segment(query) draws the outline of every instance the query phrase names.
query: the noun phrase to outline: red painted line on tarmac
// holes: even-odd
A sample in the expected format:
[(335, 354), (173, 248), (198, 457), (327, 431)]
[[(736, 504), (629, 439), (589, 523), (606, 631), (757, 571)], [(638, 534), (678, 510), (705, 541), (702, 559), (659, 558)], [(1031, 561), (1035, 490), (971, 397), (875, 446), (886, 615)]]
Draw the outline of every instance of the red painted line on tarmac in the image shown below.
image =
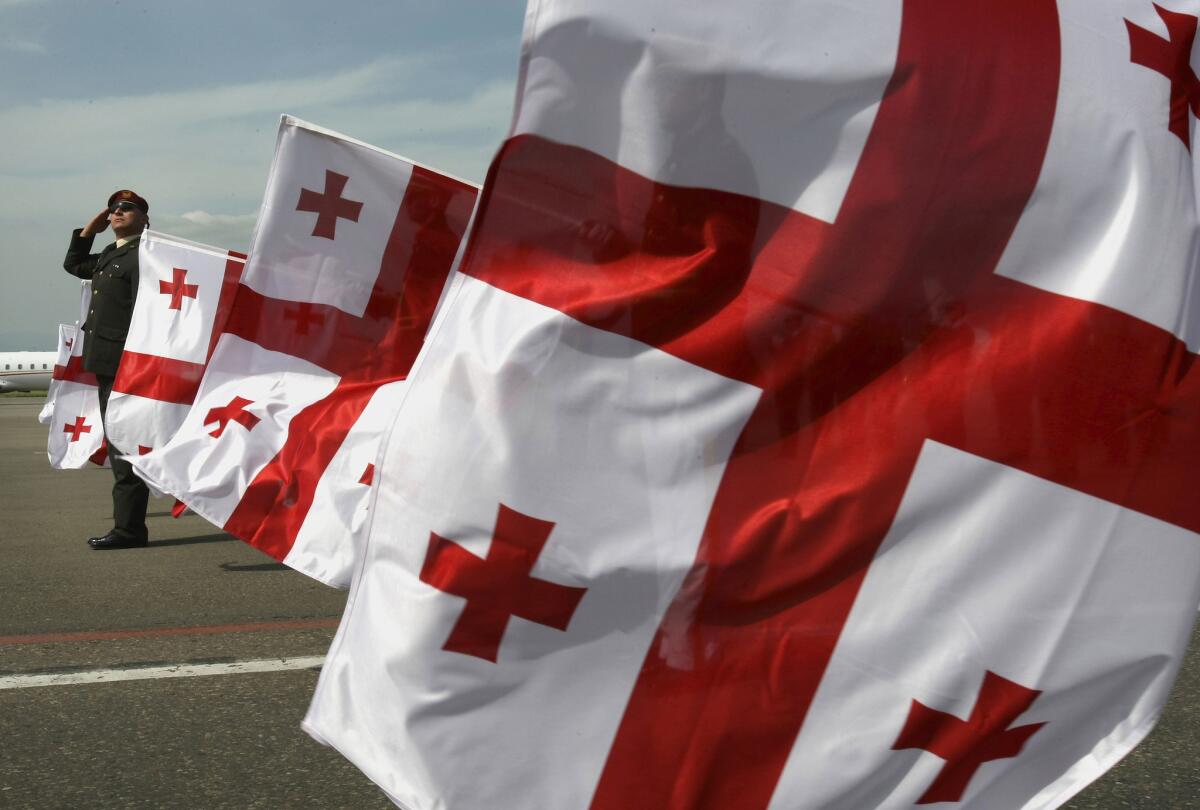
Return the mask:
[(194, 635), (302, 630), (335, 628), (341, 620), (337, 618), (328, 618), (245, 623), (186, 627), (173, 627), (96, 631), (0, 636), (0, 646), (31, 644), (61, 643), (138, 638), (155, 638)]

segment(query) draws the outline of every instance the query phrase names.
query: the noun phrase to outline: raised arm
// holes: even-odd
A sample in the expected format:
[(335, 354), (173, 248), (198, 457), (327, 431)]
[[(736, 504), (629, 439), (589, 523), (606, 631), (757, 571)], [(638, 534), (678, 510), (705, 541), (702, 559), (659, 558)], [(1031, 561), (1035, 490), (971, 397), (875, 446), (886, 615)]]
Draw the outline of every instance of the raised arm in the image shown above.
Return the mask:
[(107, 229), (109, 222), (109, 211), (106, 207), (90, 220), (84, 227), (73, 232), (72, 238), (63, 265), (64, 269), (71, 274), (83, 279), (91, 279), (94, 271), (99, 254), (90, 254), (95, 235)]

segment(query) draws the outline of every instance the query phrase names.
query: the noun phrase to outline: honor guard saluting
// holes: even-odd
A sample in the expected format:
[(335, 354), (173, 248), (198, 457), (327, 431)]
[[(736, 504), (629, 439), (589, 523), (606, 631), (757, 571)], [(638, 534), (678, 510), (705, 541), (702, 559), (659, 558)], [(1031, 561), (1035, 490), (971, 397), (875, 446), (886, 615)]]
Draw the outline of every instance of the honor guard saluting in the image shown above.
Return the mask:
[[(120, 190), (111, 195), (106, 206), (81, 229), (74, 231), (64, 262), (64, 270), (80, 278), (92, 280), (92, 300), (83, 329), (86, 333), (82, 361), (84, 369), (95, 374), (98, 382), (102, 423), (106, 418), (107, 404), (124, 346), (138, 289), (139, 270), (138, 245), (142, 231), (148, 226), (148, 202), (132, 190)], [(145, 519), (149, 490), (120, 455), (122, 451), (108, 442), (108, 452), (114, 477), (113, 496), (113, 528), (104, 535), (88, 539), (88, 546), (98, 550), (147, 546), (148, 535)], [(90, 253), (95, 235), (107, 229), (110, 223), (116, 240), (97, 254)]]

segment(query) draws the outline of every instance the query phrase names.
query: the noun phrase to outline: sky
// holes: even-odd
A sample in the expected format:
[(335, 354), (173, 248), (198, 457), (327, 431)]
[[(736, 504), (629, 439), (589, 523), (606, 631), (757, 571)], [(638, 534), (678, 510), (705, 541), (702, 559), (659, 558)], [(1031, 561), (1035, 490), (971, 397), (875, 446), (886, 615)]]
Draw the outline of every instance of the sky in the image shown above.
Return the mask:
[[(508, 129), (514, 95), (524, 0), (365, 1), (267, 0), (148, 1), (92, 0), (0, 0), (0, 233), (5, 249), (0, 265), (0, 350), (54, 350), (58, 323), (73, 322), (78, 313), (78, 281), (61, 269), (72, 230), (85, 224), (118, 188), (131, 188), (148, 199), (153, 229), (229, 249), (246, 250), (263, 193), (280, 117), (286, 113), (351, 136), (478, 184)], [(112, 238), (108, 231), (96, 239), (96, 251)]]

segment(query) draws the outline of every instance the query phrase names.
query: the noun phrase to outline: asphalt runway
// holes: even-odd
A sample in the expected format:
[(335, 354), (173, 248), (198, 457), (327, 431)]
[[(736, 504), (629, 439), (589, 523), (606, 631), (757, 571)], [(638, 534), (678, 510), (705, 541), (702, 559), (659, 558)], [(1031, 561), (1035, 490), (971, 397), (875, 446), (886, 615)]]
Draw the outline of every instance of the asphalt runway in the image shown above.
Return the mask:
[[(310, 658), (327, 652), (346, 596), (292, 571), (191, 514), (173, 520), (168, 499), (150, 501), (150, 547), (93, 553), (84, 540), (111, 527), (110, 470), (54, 471), (45, 458), (46, 429), (35, 421), (42, 399), (0, 398), (0, 677), (184, 664)], [(0, 689), (0, 808), (392, 808), (385, 795), (339, 754), (313, 741), (299, 727), (316, 683), (317, 671), (311, 667), (298, 670)]]
[[(171, 519), (169, 500), (151, 501), (149, 548), (93, 553), (83, 540), (110, 527), (109, 470), (53, 471), (45, 460), (46, 429), (35, 421), (42, 399), (0, 397), (0, 680), (23, 674), (63, 679), (79, 672), (282, 660), (299, 669), (0, 689), (0, 808), (390, 808), (387, 797), (337, 753), (316, 743), (299, 729), (317, 678), (315, 658), (327, 652), (345, 595), (297, 574), (192, 515)], [(1107, 775), (1066, 806), (1078, 810), (1200, 808), (1200, 644), (1196, 637), (1163, 718), (1151, 737)]]

